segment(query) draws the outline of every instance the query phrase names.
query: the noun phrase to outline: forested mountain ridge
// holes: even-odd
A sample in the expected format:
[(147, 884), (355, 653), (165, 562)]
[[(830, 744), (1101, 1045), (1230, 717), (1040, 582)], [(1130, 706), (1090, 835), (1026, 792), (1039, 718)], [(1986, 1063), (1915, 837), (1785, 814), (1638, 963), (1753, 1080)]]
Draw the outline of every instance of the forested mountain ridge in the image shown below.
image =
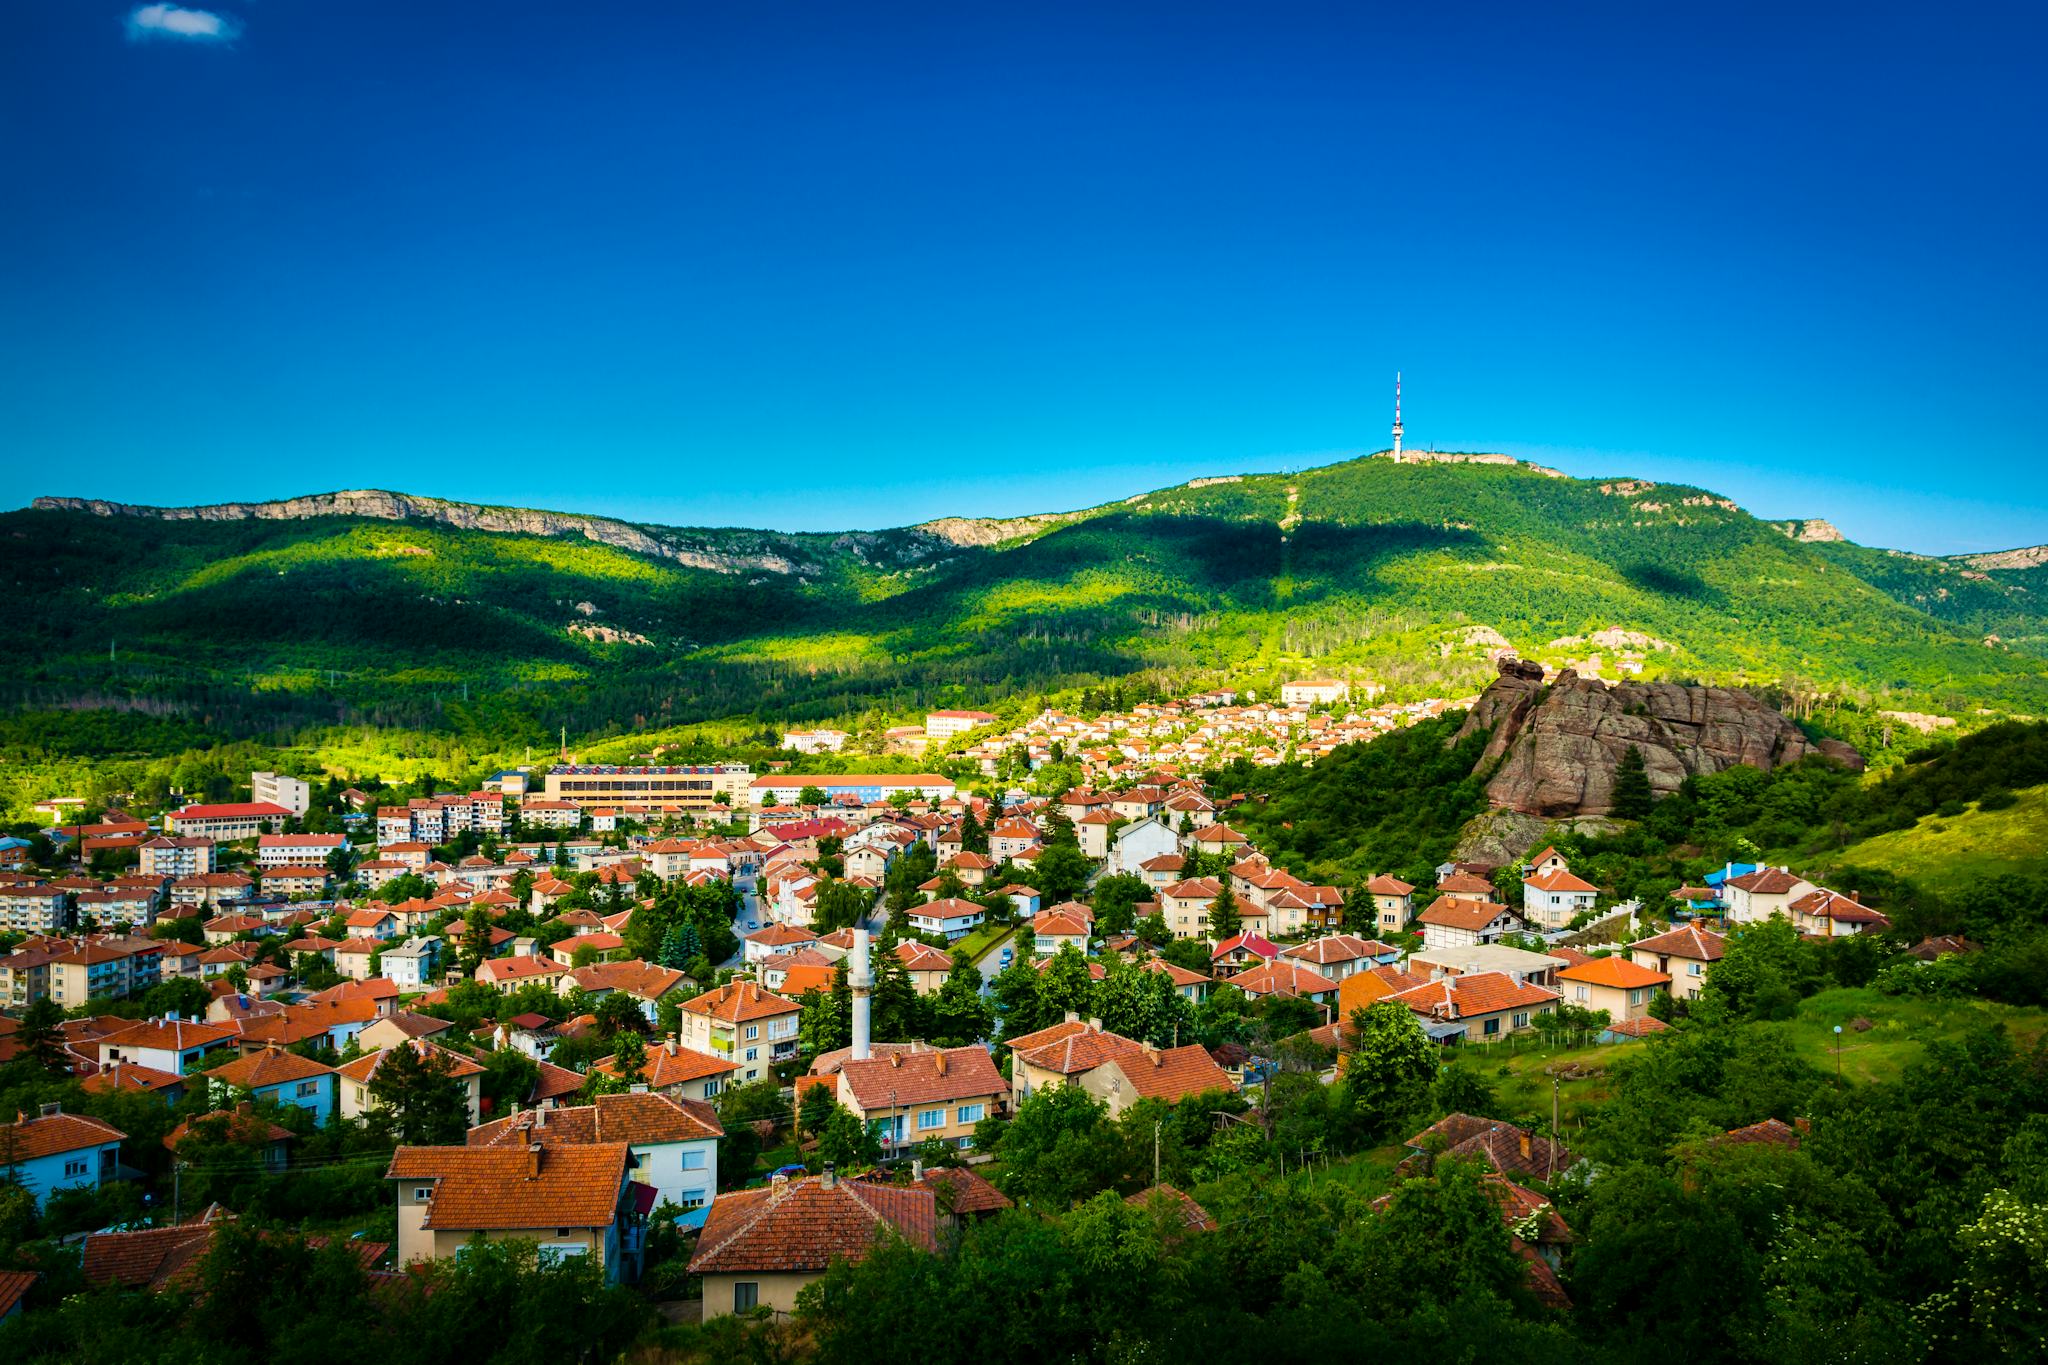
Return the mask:
[(1204, 479), (1071, 513), (837, 534), (679, 528), (369, 492), (197, 509), (149, 509), (57, 498), (0, 517), (0, 571), (26, 661), (2, 699), (19, 707), (129, 699), (237, 718), (357, 719), (422, 726), (491, 725), (540, 737), (563, 725), (587, 735), (740, 715), (778, 722), (907, 714), (923, 706), (997, 701), (1145, 671), (1172, 685), (1270, 684), (1308, 670), (1382, 681), (1398, 696), (1475, 692), (1491, 675), (1489, 651), (1505, 647), (1558, 666), (1598, 657), (1608, 670), (1838, 693), (1915, 709), (2048, 711), (2038, 564), (1989, 568), (1798, 537), (1703, 489), (1637, 480), (1578, 480), (1516, 464), (1401, 463), (1368, 457), (1295, 473)]

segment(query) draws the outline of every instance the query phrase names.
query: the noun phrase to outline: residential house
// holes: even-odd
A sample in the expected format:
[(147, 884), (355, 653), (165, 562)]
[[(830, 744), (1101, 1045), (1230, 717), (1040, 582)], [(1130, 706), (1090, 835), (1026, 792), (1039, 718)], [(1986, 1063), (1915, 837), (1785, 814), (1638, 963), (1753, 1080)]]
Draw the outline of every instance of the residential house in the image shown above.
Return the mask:
[(567, 975), (568, 969), (545, 957), (513, 955), (508, 957), (487, 959), (478, 966), (473, 979), (498, 989), (503, 994), (512, 994), (528, 982), (538, 982), (559, 991), (559, 984)]
[(165, 824), (173, 834), (207, 836), (221, 843), (257, 838), (268, 828), (281, 828), (292, 816), (291, 810), (271, 802), (236, 803), (189, 805), (167, 815)]
[(913, 987), (920, 996), (933, 995), (941, 989), (952, 967), (952, 957), (926, 944), (905, 939), (895, 945), (893, 951), (895, 957), (902, 965)]
[(1140, 964), (1143, 969), (1166, 974), (1172, 981), (1175, 992), (1194, 1003), (1199, 1003), (1207, 999), (1212, 992), (1214, 981), (1212, 977), (1184, 968), (1156, 957), (1148, 957)]
[(1559, 985), (1565, 999), (1581, 1008), (1606, 1011), (1612, 1021), (1620, 1022), (1646, 1017), (1652, 999), (1668, 990), (1672, 979), (1667, 973), (1641, 965), (1626, 956), (1605, 956), (1570, 966), (1558, 973)]
[(1553, 849), (1547, 859), (1539, 859), (1538, 865), (1522, 882), (1524, 918), (1543, 930), (1559, 930), (1568, 927), (1577, 916), (1593, 909), (1598, 895), (1598, 888), (1571, 873)]
[(1070, 945), (1084, 954), (1088, 951), (1093, 925), (1093, 913), (1091, 908), (1077, 902), (1065, 902), (1043, 911), (1031, 921), (1034, 951), (1041, 954), (1052, 954)]
[(1107, 875), (1145, 875), (1146, 864), (1155, 858), (1180, 857), (1180, 840), (1167, 815), (1161, 813), (1137, 819), (1119, 829), (1108, 842), (1105, 871)]
[(1764, 867), (1727, 879), (1721, 885), (1722, 898), (1727, 907), (1727, 919), (1734, 924), (1761, 922), (1779, 914), (1790, 919), (1792, 903), (1819, 889), (1815, 884), (1781, 867)]
[(432, 937), (416, 937), (399, 944), (385, 947), (379, 958), (379, 970), (403, 991), (422, 991), (437, 977), (442, 941)]
[(1142, 1100), (1155, 1099), (1171, 1104), (1197, 1094), (1236, 1091), (1236, 1084), (1204, 1047), (1192, 1043), (1177, 1047), (1159, 1048), (1141, 1044), (1138, 1050), (1120, 1049), (1095, 1066), (1080, 1072), (1075, 1079), (1082, 1089), (1106, 1103), (1113, 1117)]
[(19, 1118), (10, 1124), (0, 1124), (0, 1180), (16, 1181), (27, 1191), (40, 1211), (52, 1193), (75, 1188), (97, 1188), (117, 1174), (120, 1144), (127, 1134), (95, 1118), (64, 1113), (58, 1103), (45, 1103), (35, 1118)]
[(1688, 922), (1666, 933), (1635, 941), (1628, 950), (1637, 964), (1668, 976), (1670, 980), (1669, 989), (1675, 1000), (1688, 1001), (1696, 997), (1702, 988), (1713, 963), (1719, 961), (1725, 953), (1727, 938)]
[(1306, 966), (1282, 957), (1250, 968), (1228, 979), (1228, 984), (1235, 986), (1249, 998), (1255, 1000), (1271, 995), (1300, 997), (1320, 1005), (1334, 1003), (1339, 983)]
[(398, 1260), (401, 1265), (456, 1258), (472, 1239), (533, 1241), (544, 1261), (579, 1256), (596, 1257), (609, 1283), (632, 1278), (642, 1247), (645, 1214), (652, 1209), (652, 1189), (633, 1182), (628, 1142), (551, 1145), (544, 1143), (505, 1147), (399, 1147), (386, 1173), (397, 1187)]
[(1414, 1172), (1430, 1161), (1441, 1158), (1477, 1164), (1496, 1174), (1513, 1179), (1550, 1180), (1576, 1166), (1580, 1159), (1559, 1142), (1506, 1122), (1455, 1112), (1411, 1137), (1404, 1144), (1412, 1154), (1401, 1163), (1402, 1172)]
[(810, 930), (783, 923), (770, 923), (746, 935), (743, 941), (743, 961), (749, 964), (758, 964), (769, 956), (809, 945), (817, 940), (818, 935)]
[(1890, 920), (1879, 912), (1861, 904), (1854, 895), (1845, 896), (1823, 888), (1811, 892), (1793, 901), (1789, 908), (1796, 930), (1809, 937), (1834, 938), (1879, 931), (1890, 928)]
[(1161, 914), (1176, 939), (1209, 937), (1209, 910), (1222, 888), (1222, 883), (1215, 877), (1202, 877), (1177, 881), (1161, 889), (1159, 895)]
[[(733, 1060), (682, 1046), (678, 1038), (671, 1037), (647, 1048), (645, 1064), (637, 1075), (626, 1079), (636, 1084), (645, 1084), (650, 1092), (681, 1100), (709, 1101), (729, 1085), (739, 1068)], [(590, 1070), (600, 1075), (615, 1076), (620, 1074), (614, 1058), (603, 1058), (592, 1064)]]
[(1401, 957), (1401, 949), (1375, 940), (1366, 940), (1350, 934), (1329, 934), (1281, 950), (1281, 957), (1299, 962), (1337, 983), (1357, 972), (1375, 965), (1396, 962)]
[(1425, 947), (1430, 949), (1453, 948), (1494, 942), (1509, 934), (1526, 931), (1528, 925), (1521, 915), (1507, 906), (1488, 900), (1448, 894), (1440, 896), (1419, 915)]
[(754, 1081), (769, 1073), (771, 1064), (796, 1056), (799, 1004), (764, 990), (756, 981), (736, 980), (681, 1004), (681, 1043), (690, 1049), (730, 1059), (736, 1066), (735, 1082)]
[(1535, 1015), (1554, 1011), (1559, 998), (1548, 990), (1521, 982), (1504, 973), (1486, 972), (1444, 977), (1388, 996), (1422, 1017), (1424, 1029), (1436, 1042), (1489, 1041), (1531, 1028)]
[(182, 1076), (208, 1055), (233, 1045), (237, 1031), (214, 1025), (185, 1021), (168, 1016), (162, 1019), (141, 1021), (102, 1037), (95, 1044), (101, 1068), (117, 1063), (141, 1065)]
[(916, 932), (939, 934), (952, 942), (963, 938), (984, 921), (986, 912), (978, 903), (958, 898), (943, 898), (910, 907), (909, 916), (911, 925)]
[(791, 1180), (778, 1175), (765, 1187), (728, 1193), (715, 1203), (701, 1233), (688, 1271), (702, 1277), (702, 1318), (766, 1308), (784, 1314), (794, 1311), (799, 1290), (821, 1277), (835, 1260), (859, 1262), (886, 1236), (900, 1237), (924, 1251), (935, 1251), (936, 1199), (933, 1190), (840, 1179), (829, 1167), (824, 1175)]
[(852, 1109), (879, 1139), (886, 1154), (933, 1140), (964, 1149), (972, 1147), (975, 1127), (982, 1119), (1001, 1113), (1010, 1088), (985, 1049), (979, 1045), (926, 1051), (892, 1050), (886, 1055), (843, 1060), (834, 1078), (813, 1083), (834, 1085), (839, 1102)]
[(333, 854), (347, 847), (346, 837), (339, 834), (265, 834), (257, 839), (257, 859), (259, 867), (265, 869), (288, 865), (307, 865), (324, 867)]
[(677, 1100), (658, 1093), (601, 1094), (592, 1105), (540, 1109), (514, 1114), (470, 1130), (466, 1141), (469, 1147), (524, 1149), (534, 1144), (556, 1147), (624, 1142), (629, 1146), (628, 1166), (635, 1182), (653, 1188), (657, 1205), (674, 1204), (684, 1211), (676, 1221), (680, 1227), (700, 1227), (711, 1209), (718, 1185), (718, 1141), (725, 1133), (714, 1107), (699, 1100)]
[(563, 996), (578, 988), (597, 999), (617, 991), (634, 999), (647, 1023), (651, 1025), (657, 1021), (659, 1006), (665, 1000), (694, 992), (696, 982), (681, 971), (634, 959), (619, 962), (598, 963), (571, 969), (561, 978), (558, 990)]
[(336, 1070), (274, 1044), (205, 1072), (207, 1079), (247, 1092), (253, 1098), (305, 1110), (312, 1114), (315, 1127), (326, 1127), (338, 1110), (339, 1081)]
[(204, 1138), (227, 1142), (251, 1152), (259, 1169), (273, 1175), (283, 1172), (288, 1164), (288, 1147), (297, 1137), (292, 1131), (257, 1115), (251, 1102), (243, 1099), (233, 1107), (182, 1120), (163, 1138), (163, 1146), (175, 1155), (183, 1155), (181, 1149), (188, 1138), (197, 1133)]

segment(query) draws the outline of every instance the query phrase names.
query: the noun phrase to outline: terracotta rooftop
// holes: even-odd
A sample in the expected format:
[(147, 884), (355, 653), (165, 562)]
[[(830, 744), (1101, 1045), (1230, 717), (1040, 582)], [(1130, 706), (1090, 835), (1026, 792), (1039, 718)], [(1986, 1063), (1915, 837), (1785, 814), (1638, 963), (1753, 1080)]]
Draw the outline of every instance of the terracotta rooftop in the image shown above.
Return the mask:
[(387, 1179), (436, 1181), (423, 1225), (429, 1228), (460, 1230), (605, 1227), (615, 1221), (628, 1168), (629, 1148), (625, 1142), (545, 1147), (537, 1154), (524, 1147), (399, 1147), (387, 1171)]
[(752, 980), (737, 980), (681, 1003), (683, 1010), (731, 1023), (798, 1012), (799, 1007), (796, 1003), (766, 990)]
[(1014, 1055), (1020, 1060), (1040, 1069), (1071, 1076), (1094, 1068), (1113, 1058), (1125, 1056), (1141, 1056), (1147, 1051), (1143, 1043), (1091, 1025), (1078, 1025), (1049, 1042), (1026, 1046), (1029, 1036), (1012, 1044)]
[(984, 1047), (976, 1046), (919, 1052), (901, 1051), (862, 1060), (849, 1059), (840, 1064), (841, 1090), (851, 1095), (857, 1109), (866, 1112), (1006, 1094), (1010, 1088)]
[(61, 1112), (56, 1114), (31, 1118), (0, 1126), (0, 1150), (9, 1153), (9, 1159), (17, 1163), (31, 1161), (42, 1157), (81, 1150), (124, 1140), (126, 1134), (99, 1119)]
[(1457, 1112), (1423, 1130), (1403, 1144), (1419, 1153), (1429, 1150), (1432, 1137), (1443, 1140), (1442, 1157), (1479, 1162), (1499, 1173), (1547, 1180), (1552, 1169), (1562, 1173), (1577, 1162), (1576, 1156), (1544, 1135), (1533, 1133), (1503, 1122)]
[(1161, 1208), (1190, 1231), (1213, 1231), (1218, 1226), (1212, 1216), (1190, 1196), (1171, 1185), (1162, 1183), (1125, 1197), (1125, 1203), (1138, 1208)]
[(926, 1171), (921, 1184), (935, 1194), (938, 1212), (962, 1215), (989, 1213), (1013, 1207), (1012, 1201), (987, 1180), (966, 1167), (940, 1167)]
[(1418, 921), (1425, 925), (1474, 931), (1482, 930), (1501, 914), (1508, 910), (1507, 906), (1485, 899), (1473, 899), (1459, 894), (1445, 894), (1438, 897), (1418, 917)]
[(1723, 957), (1727, 941), (1725, 936), (1705, 930), (1693, 923), (1688, 923), (1661, 934), (1638, 940), (1628, 946), (1632, 952), (1647, 952), (1698, 961), (1718, 961)]
[(1559, 998), (1555, 993), (1533, 985), (1517, 982), (1509, 974), (1498, 972), (1480, 972), (1448, 977), (1396, 993), (1391, 998), (1417, 1012), (1450, 1019), (1460, 1019), (1490, 1014), (1522, 1006), (1535, 1007), (1556, 1002)]
[(277, 1047), (268, 1047), (207, 1071), (208, 1077), (240, 1088), (254, 1090), (258, 1088), (333, 1075), (332, 1068)]
[(698, 1251), (689, 1264), (690, 1273), (801, 1273), (825, 1270), (835, 1257), (857, 1262), (883, 1237), (893, 1232), (926, 1251), (935, 1250), (936, 1199), (931, 1189), (897, 1187), (843, 1179), (827, 1185), (825, 1177), (811, 1177), (723, 1195), (714, 1204), (698, 1239)]
[(1179, 1047), (1160, 1049), (1139, 1045), (1137, 1052), (1121, 1052), (1108, 1058), (1140, 1097), (1174, 1102), (1192, 1095), (1216, 1091), (1235, 1091), (1237, 1086), (1206, 1049), (1196, 1043)]
[(561, 1145), (623, 1142), (639, 1146), (716, 1139), (725, 1133), (713, 1106), (699, 1100), (678, 1100), (654, 1093), (601, 1094), (593, 1104), (519, 1113), (470, 1129), (466, 1141), (470, 1147), (525, 1146), (532, 1142)]
[(1637, 964), (1632, 959), (1620, 956), (1593, 957), (1585, 962), (1568, 967), (1559, 972), (1559, 980), (1623, 989), (1633, 989), (1670, 984), (1670, 975)]

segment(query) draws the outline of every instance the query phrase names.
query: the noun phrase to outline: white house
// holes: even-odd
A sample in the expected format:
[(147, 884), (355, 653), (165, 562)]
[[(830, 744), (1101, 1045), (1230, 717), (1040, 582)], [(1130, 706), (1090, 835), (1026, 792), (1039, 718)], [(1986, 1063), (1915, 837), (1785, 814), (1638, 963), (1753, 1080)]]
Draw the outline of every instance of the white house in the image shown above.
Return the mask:
[(1106, 866), (1107, 874), (1145, 875), (1144, 865), (1148, 860), (1179, 854), (1180, 839), (1164, 814), (1154, 814), (1121, 827), (1110, 841)]
[(1425, 947), (1432, 950), (1495, 942), (1506, 935), (1525, 931), (1528, 925), (1521, 915), (1507, 906), (1487, 900), (1444, 894), (1419, 915)]
[(1596, 887), (1571, 873), (1562, 858), (1553, 854), (1549, 859), (1539, 862), (1522, 883), (1524, 916), (1533, 924), (1545, 930), (1565, 929), (1580, 914), (1593, 909), (1599, 892)]
[(404, 992), (425, 989), (437, 972), (441, 940), (431, 937), (410, 938), (400, 945), (383, 949), (378, 959), (381, 974), (389, 978)]
[(942, 935), (950, 941), (964, 937), (983, 921), (985, 912), (980, 904), (957, 898), (945, 898), (910, 908), (909, 915), (911, 926), (920, 933), (934, 933)]
[(19, 1180), (41, 1210), (51, 1193), (74, 1188), (97, 1188), (116, 1174), (123, 1132), (95, 1118), (63, 1113), (58, 1103), (43, 1104), (37, 1117), (0, 1125), (0, 1178)]

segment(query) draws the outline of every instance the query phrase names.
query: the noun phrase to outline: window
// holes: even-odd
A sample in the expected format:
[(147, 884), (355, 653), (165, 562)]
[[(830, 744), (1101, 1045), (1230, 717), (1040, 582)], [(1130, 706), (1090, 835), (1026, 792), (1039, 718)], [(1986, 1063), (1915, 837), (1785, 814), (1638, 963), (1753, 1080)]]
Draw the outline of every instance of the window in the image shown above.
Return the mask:
[(957, 1122), (962, 1124), (977, 1123), (983, 1119), (985, 1112), (985, 1105), (981, 1104), (959, 1106), (957, 1113)]
[(1690, 975), (1697, 977), (1704, 975), (1704, 963), (1695, 962), (1690, 964), (1688, 970)]
[(1589, 988), (1583, 985), (1575, 986), (1575, 998), (1580, 1001), (1585, 1001), (1589, 999)]
[(1512, 1022), (1515, 1029), (1529, 1028), (1531, 1016), (1528, 1012), (1514, 1014)]
[(1485, 1020), (1483, 1026), (1483, 1034), (1488, 1036), (1497, 1035), (1500, 1031), (1500, 1020), (1496, 1017)]
[(700, 1170), (706, 1167), (706, 1154), (702, 1149), (696, 1150), (685, 1150), (680, 1155), (680, 1168), (684, 1170)]
[(707, 1099), (718, 1094), (720, 1090), (720, 1082), (715, 1079), (705, 1081), (704, 1092)]
[(930, 1109), (917, 1112), (916, 1127), (920, 1130), (934, 1129), (943, 1126), (945, 1111), (941, 1109)]
[(679, 1199), (679, 1207), (686, 1211), (691, 1211), (705, 1207), (708, 1201), (704, 1193), (700, 1191), (682, 1193)]
[(759, 1286), (757, 1282), (735, 1282), (733, 1289), (733, 1310), (736, 1314), (754, 1309), (758, 1304), (758, 1294)]
[(750, 1062), (758, 1060), (758, 1048), (748, 1048), (745, 1052), (745, 1060)]
[(414, 1186), (413, 1195), (414, 1203), (425, 1203), (429, 1201), (430, 1195), (430, 1187), (425, 1185)]
[(748, 1040), (753, 1040), (759, 1037), (759, 1028), (755, 1025), (749, 1025), (745, 1027), (744, 1037)]
[(296, 1094), (300, 1097), (313, 1097), (319, 1093), (320, 1087), (318, 1080), (310, 1080), (297, 1083)]
[(1628, 996), (1629, 1004), (1632, 1006), (1641, 1005), (1644, 994), (1644, 990), (1640, 988), (1630, 989)]
[(81, 1178), (87, 1175), (89, 1163), (83, 1159), (67, 1159), (64, 1168), (64, 1175), (66, 1179)]

